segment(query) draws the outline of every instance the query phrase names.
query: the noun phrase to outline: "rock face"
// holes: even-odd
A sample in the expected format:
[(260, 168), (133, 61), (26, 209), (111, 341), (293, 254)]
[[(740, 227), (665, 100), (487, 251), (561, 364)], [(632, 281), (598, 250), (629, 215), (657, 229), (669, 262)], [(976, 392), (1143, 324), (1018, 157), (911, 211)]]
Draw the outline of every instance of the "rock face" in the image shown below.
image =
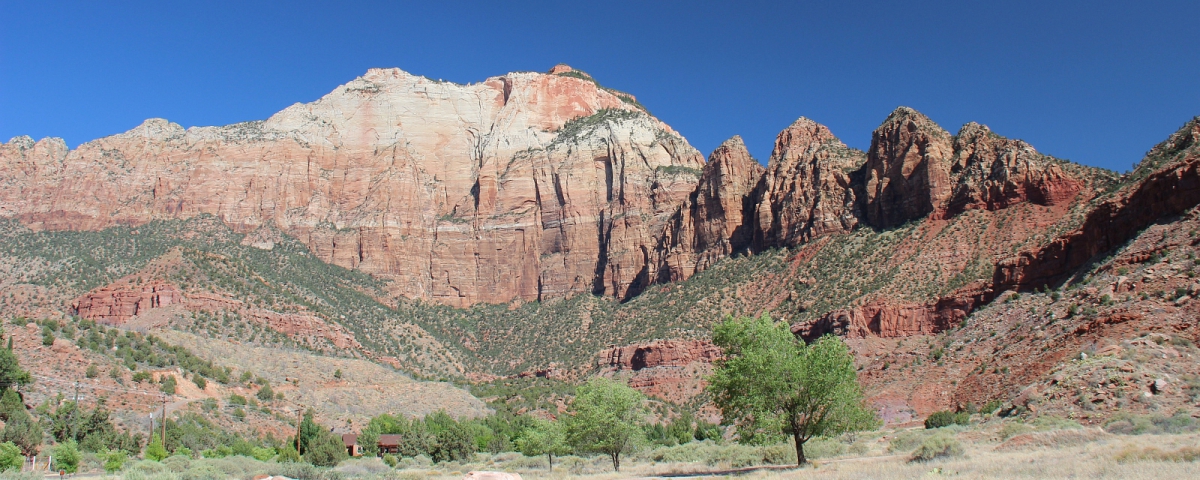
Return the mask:
[(480, 302), (498, 303), (583, 292), (624, 296), (631, 286), (650, 280), (650, 257), (666, 221), (695, 187), (703, 159), (684, 139), (625, 99), (592, 81), (559, 74), (513, 73), (468, 86), (436, 81), (397, 70), (375, 69), (310, 104), (295, 104), (263, 121), (216, 127), (185, 128), (155, 118), (126, 133), (90, 142), (70, 152), (61, 140), (17, 138), (0, 147), (0, 216), (19, 219), (32, 229), (91, 229), (210, 214), (243, 233), (270, 226), (304, 241), (321, 260), (393, 280), (394, 294), (462, 306)]
[[(16, 218), (32, 229), (96, 230), (115, 225), (212, 215), (246, 237), (244, 243), (269, 250), (285, 233), (302, 241), (321, 260), (388, 279), (390, 294), (458, 306), (562, 297), (584, 292), (629, 300), (653, 283), (683, 280), (736, 251), (799, 246), (823, 235), (849, 232), (861, 224), (886, 229), (929, 215), (945, 216), (973, 208), (997, 209), (1025, 201), (1048, 205), (1071, 201), (1082, 184), (1026, 144), (994, 135), (985, 127), (970, 123), (954, 138), (917, 111), (901, 106), (875, 132), (867, 154), (846, 147), (825, 127), (802, 117), (779, 134), (767, 170), (752, 159), (738, 136), (714, 150), (708, 162), (678, 134), (645, 112), (632, 96), (601, 87), (590, 76), (560, 64), (548, 73), (511, 73), (468, 86), (436, 81), (394, 69), (374, 69), (312, 103), (293, 105), (266, 120), (219, 127), (184, 127), (155, 118), (128, 132), (68, 149), (61, 140), (16, 138), (0, 148), (0, 217)], [(80, 311), (105, 310), (116, 320), (141, 307), (140, 292), (111, 305), (83, 303)]]
[(662, 340), (649, 343), (607, 348), (597, 356), (596, 365), (601, 375), (612, 376), (619, 375), (628, 377), (627, 381), (630, 386), (646, 394), (670, 401), (682, 403), (701, 393), (706, 383), (702, 380), (712, 371), (712, 363), (722, 357), (722, 351), (709, 341)]
[(858, 224), (861, 211), (852, 182), (852, 173), (864, 164), (863, 152), (848, 148), (831, 133), (828, 128), (802, 117), (778, 135), (768, 168), (757, 192), (757, 201), (754, 234), (754, 244), (757, 249), (801, 244), (824, 234), (849, 232)]
[(948, 198), (952, 189), (949, 160), (952, 156), (952, 139), (948, 133), (927, 117), (907, 107), (901, 107), (894, 111), (872, 135), (872, 141), (864, 171), (865, 177), (863, 202), (866, 219), (870, 225), (882, 228), (892, 227), (930, 214)]
[(985, 126), (972, 122), (964, 126), (954, 138), (954, 157), (950, 171), (958, 176), (953, 195), (947, 207), (948, 214), (953, 215), (968, 209), (998, 210), (1020, 202), (1028, 202), (1041, 205), (1054, 205), (1070, 202), (1081, 189), (1081, 182), (1069, 176), (1050, 158), (1040, 154), (1024, 141), (1007, 139), (993, 133)]
[(720, 349), (708, 341), (684, 341), (668, 340), (605, 349), (598, 357), (598, 367), (609, 368), (619, 371), (636, 371), (648, 368), (667, 367), (681, 367), (697, 361), (711, 362), (720, 358), (722, 354)]
[(736, 136), (721, 144), (711, 155), (702, 172), (696, 189), (679, 208), (664, 233), (659, 251), (665, 254), (656, 279), (661, 282), (681, 280), (707, 268), (718, 260), (747, 245), (750, 237), (748, 215), (754, 208), (753, 191), (763, 175), (764, 169), (748, 152), (740, 136)]
[(983, 303), (990, 293), (990, 289), (985, 285), (972, 285), (931, 303), (921, 304), (906, 302), (896, 302), (880, 299), (858, 307), (833, 311), (812, 322), (800, 323), (792, 326), (792, 332), (810, 342), (826, 334), (833, 334), (850, 338), (865, 338), (870, 336), (886, 338), (903, 337), (917, 335), (937, 334), (959, 325), (975, 308)]
[(1056, 285), (1068, 275), (1100, 254), (1118, 247), (1161, 218), (1172, 215), (1179, 215), (1200, 204), (1200, 152), (1197, 147), (1200, 139), (1200, 118), (1196, 118), (1149, 153), (1147, 161), (1158, 161), (1167, 165), (1148, 175), (1145, 179), (1101, 204), (1089, 212), (1082, 225), (1042, 247), (1025, 251), (997, 263), (993, 280), (996, 291), (1039, 288), (1045, 285)]
[(75, 301), (71, 307), (75, 314), (81, 317), (110, 325), (122, 325), (134, 316), (152, 309), (182, 303), (182, 295), (178, 288), (165, 282), (154, 282), (141, 285), (125, 284), (116, 284), (100, 288), (86, 294)]
[(341, 350), (361, 350), (362, 346), (350, 331), (340, 324), (328, 322), (312, 314), (300, 313), (281, 313), (249, 306), (235, 299), (211, 294), (182, 292), (177, 286), (158, 279), (139, 284), (129, 277), (115, 283), (95, 289), (79, 297), (72, 303), (70, 313), (79, 317), (115, 326), (122, 326), (139, 316), (153, 314), (155, 310), (176, 306), (188, 311), (206, 311), (210, 312), (233, 311), (246, 320), (263, 325), (296, 340), (313, 345), (320, 345), (323, 341)]

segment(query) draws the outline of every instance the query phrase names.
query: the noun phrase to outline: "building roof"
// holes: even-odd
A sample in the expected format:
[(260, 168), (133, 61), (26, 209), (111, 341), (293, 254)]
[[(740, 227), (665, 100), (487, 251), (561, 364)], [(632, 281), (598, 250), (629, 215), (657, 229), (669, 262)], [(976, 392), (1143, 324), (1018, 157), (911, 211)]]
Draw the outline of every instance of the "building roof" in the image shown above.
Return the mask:
[(401, 435), (397, 434), (381, 434), (377, 443), (380, 446), (399, 446), (401, 439)]
[(357, 444), (358, 434), (356, 433), (347, 433), (342, 435), (342, 440), (345, 446), (349, 447)]

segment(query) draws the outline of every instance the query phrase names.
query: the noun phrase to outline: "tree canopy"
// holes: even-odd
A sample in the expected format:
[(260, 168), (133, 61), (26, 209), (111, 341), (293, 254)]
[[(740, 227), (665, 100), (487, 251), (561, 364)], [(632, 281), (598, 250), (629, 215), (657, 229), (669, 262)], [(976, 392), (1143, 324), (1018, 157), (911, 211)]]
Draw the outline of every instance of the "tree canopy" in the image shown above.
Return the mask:
[(619, 471), (621, 453), (630, 451), (643, 433), (641, 426), (645, 418), (644, 395), (624, 384), (596, 376), (577, 388), (575, 398), (570, 405), (574, 415), (565, 418), (569, 443), (582, 451), (592, 451), (609, 455), (613, 463), (614, 470)]
[(713, 342), (724, 350), (725, 359), (717, 362), (715, 372), (709, 379), (709, 389), (726, 420), (735, 423), (740, 442), (759, 443), (776, 440), (781, 434), (793, 436), (799, 465), (806, 462), (802, 445), (813, 437), (833, 435), (875, 427), (875, 415), (865, 404), (863, 394), (857, 380), (853, 360), (848, 348), (838, 337), (827, 335), (808, 345), (794, 337), (786, 323), (775, 324), (767, 315), (758, 318), (728, 319), (714, 327)]
[(570, 454), (571, 448), (567, 441), (566, 432), (562, 423), (538, 419), (525, 429), (517, 440), (517, 446), (523, 455), (530, 456), (547, 455), (550, 471), (553, 471), (553, 460), (556, 455), (560, 456)]

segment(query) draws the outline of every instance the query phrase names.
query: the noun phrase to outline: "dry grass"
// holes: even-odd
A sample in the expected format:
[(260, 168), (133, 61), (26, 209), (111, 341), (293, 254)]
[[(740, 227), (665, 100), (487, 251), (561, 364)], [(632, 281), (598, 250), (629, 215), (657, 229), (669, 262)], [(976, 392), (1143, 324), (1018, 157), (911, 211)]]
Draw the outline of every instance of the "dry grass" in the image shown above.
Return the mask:
[[(1092, 429), (1045, 432), (1025, 448), (997, 448), (1001, 443), (998, 438), (970, 441), (970, 431), (956, 434), (965, 449), (965, 456), (914, 463), (911, 453), (886, 453), (886, 436), (874, 441), (875, 446), (863, 457), (848, 453), (838, 457), (818, 460), (803, 469), (766, 470), (741, 473), (735, 478), (754, 479), (780, 478), (787, 479), (906, 479), (951, 476), (962, 478), (1119, 478), (1142, 479), (1175, 478), (1200, 478), (1200, 447), (1200, 434), (1124, 436), (1101, 434)], [(557, 461), (554, 474), (545, 471), (544, 464), (516, 463), (494, 457), (495, 461), (411, 468), (395, 472), (392, 478), (455, 479), (472, 470), (516, 471), (527, 479), (588, 478), (592, 479), (647, 478), (722, 470), (701, 462), (656, 463), (643, 460), (634, 461), (635, 456), (624, 462), (621, 474), (613, 473), (606, 458), (583, 459), (572, 457)], [(1056, 446), (1047, 441), (1055, 438), (1070, 440)]]

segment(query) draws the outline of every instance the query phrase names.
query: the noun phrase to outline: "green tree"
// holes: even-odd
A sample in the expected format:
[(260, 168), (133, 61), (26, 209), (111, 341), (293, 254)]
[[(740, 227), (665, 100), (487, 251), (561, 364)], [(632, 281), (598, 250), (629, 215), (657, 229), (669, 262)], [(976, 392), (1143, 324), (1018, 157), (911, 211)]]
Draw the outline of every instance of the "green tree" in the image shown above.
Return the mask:
[(533, 424), (521, 433), (516, 442), (519, 450), (526, 456), (548, 455), (549, 471), (553, 471), (553, 459), (555, 455), (561, 456), (571, 454), (571, 448), (567, 440), (566, 432), (562, 423), (536, 419)]
[(165, 448), (160, 438), (156, 432), (152, 438), (146, 449), (145, 458), (154, 461), (161, 461), (171, 456)]
[(0, 471), (18, 470), (22, 468), (25, 459), (20, 448), (12, 442), (4, 442), (0, 444)]
[(30, 456), (38, 454), (42, 443), (43, 435), (43, 428), (29, 416), (27, 412), (22, 410), (20, 415), (11, 417), (7, 422), (4, 428), (0, 433), (0, 442), (12, 443), (19, 447), (23, 455)]
[(637, 440), (643, 436), (642, 426), (646, 415), (643, 395), (624, 384), (596, 376), (576, 389), (576, 396), (571, 404), (572, 415), (565, 419), (569, 443), (582, 451), (591, 451), (606, 454), (611, 458), (615, 471), (619, 472), (620, 455), (633, 449)]
[(348, 457), (347, 451), (341, 438), (328, 431), (322, 429), (316, 436), (308, 442), (304, 456), (305, 460), (316, 466), (329, 467), (337, 466), (340, 462)]
[(29, 372), (22, 369), (17, 358), (10, 345), (9, 349), (0, 349), (0, 387), (6, 388), (10, 388), (16, 385), (22, 385), (32, 383), (32, 377)]
[(85, 372), (85, 377), (90, 379), (98, 377), (99, 373), (98, 367), (94, 364), (89, 365)]
[(26, 409), (20, 394), (11, 389), (4, 389), (0, 396), (0, 420), (8, 421), (16, 416), (23, 414), (27, 415)]
[(813, 437), (873, 428), (877, 422), (873, 412), (865, 406), (864, 397), (856, 378), (853, 360), (848, 348), (838, 337), (826, 335), (809, 346), (797, 340), (786, 323), (775, 324), (767, 315), (754, 319), (728, 319), (714, 327), (713, 342), (724, 350), (725, 359), (717, 362), (715, 372), (709, 379), (709, 390), (714, 396), (714, 402), (722, 411), (725, 419), (735, 421), (740, 441), (752, 442), (776, 438), (779, 434), (790, 435), (794, 440), (798, 465), (806, 463), (803, 444)]
[(306, 455), (309, 449), (310, 443), (317, 439), (324, 429), (314, 421), (314, 410), (310, 408), (304, 413), (299, 430), (300, 439), (299, 444), (300, 444), (299, 453), (302, 455)]
[(68, 441), (59, 444), (53, 449), (54, 468), (69, 473), (76, 473), (82, 456), (75, 441)]
[(433, 462), (439, 462), (461, 460), (469, 458), (476, 450), (477, 446), (474, 438), (467, 426), (458, 422), (454, 422), (434, 434), (435, 440), (428, 450)]

